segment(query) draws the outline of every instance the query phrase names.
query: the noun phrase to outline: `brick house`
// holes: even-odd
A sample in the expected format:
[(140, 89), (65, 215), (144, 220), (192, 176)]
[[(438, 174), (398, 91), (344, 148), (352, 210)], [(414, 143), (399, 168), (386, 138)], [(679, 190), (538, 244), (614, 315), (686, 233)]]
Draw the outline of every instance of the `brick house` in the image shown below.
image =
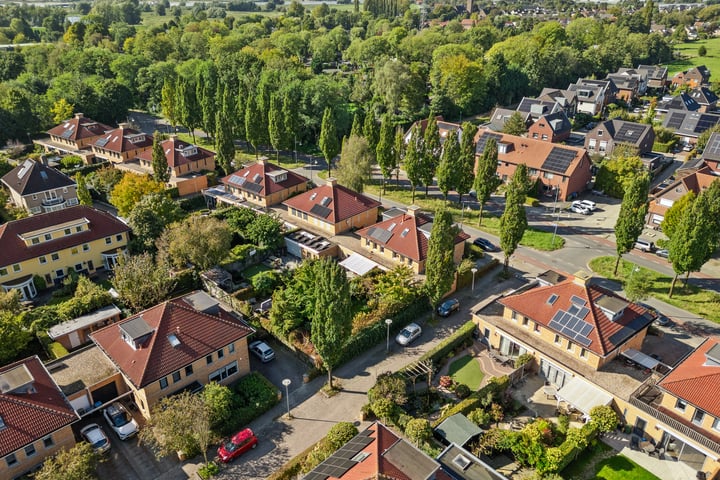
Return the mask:
[(614, 101), (616, 97), (617, 89), (613, 81), (608, 79), (604, 80), (582, 79), (578, 79), (577, 83), (569, 85), (568, 89), (577, 95), (577, 112), (587, 114), (593, 116), (600, 114), (606, 106)]
[(151, 149), (153, 144), (153, 136), (140, 132), (131, 128), (126, 124), (121, 124), (118, 128), (107, 131), (100, 137), (96, 139), (92, 145), (92, 151), (96, 157), (115, 164), (128, 162), (135, 159), (139, 155), (146, 150)]
[(554, 113), (542, 115), (528, 128), (527, 137), (553, 143), (559, 143), (564, 141), (569, 138), (572, 130), (572, 125), (564, 111), (561, 110)]
[(688, 94), (696, 101), (699, 106), (699, 111), (702, 112), (716, 111), (718, 99), (717, 95), (708, 88), (704, 86), (700, 86), (695, 88)]
[(647, 65), (639, 64), (637, 70), (645, 72), (647, 89), (651, 89), (663, 92), (667, 85), (667, 77), (668, 71), (667, 67), (652, 65)]
[(28, 159), (2, 177), (2, 182), (9, 192), (11, 202), (17, 207), (25, 210), (32, 214), (47, 213), (63, 209), (78, 204), (75, 181), (61, 172), (38, 162)]
[(712, 182), (719, 178), (706, 163), (696, 171), (677, 179), (665, 188), (651, 197), (646, 221), (647, 225), (655, 227), (659, 226), (662, 222), (666, 213), (673, 205), (678, 200), (691, 191), (697, 195), (703, 190), (709, 187)]
[(50, 141), (47, 147), (57, 150), (70, 153), (76, 153), (81, 150), (90, 149), (93, 143), (106, 132), (112, 130), (112, 127), (101, 123), (86, 117), (81, 113), (76, 113), (73, 118), (64, 121), (54, 127), (47, 132), (50, 137)]
[(149, 418), (151, 409), (161, 398), (183, 390), (197, 391), (208, 382), (215, 381), (222, 384), (231, 383), (250, 372), (247, 337), (255, 331), (202, 290), (167, 301), (90, 334), (91, 339), (117, 367), (130, 390), (135, 402), (144, 416)]
[(585, 147), (588, 151), (606, 156), (611, 155), (616, 145), (624, 145), (632, 147), (640, 154), (651, 152), (655, 138), (655, 134), (651, 125), (630, 122), (618, 119), (604, 121), (600, 123), (587, 134), (585, 140)]
[[(296, 173), (282, 168), (261, 158), (258, 162), (249, 165), (219, 180), (225, 186), (225, 191), (236, 197), (242, 198), (255, 205), (267, 208), (280, 203), (292, 196), (307, 191), (308, 179)], [(222, 201), (222, 197), (218, 197), (218, 201)]]
[(362, 228), (377, 223), (379, 202), (338, 184), (335, 178), (328, 178), (326, 184), (317, 187), (288, 199), (283, 202), (290, 216), (309, 229), (331, 235), (335, 235), (354, 229)]
[(687, 85), (693, 88), (703, 85), (708, 85), (710, 80), (710, 72), (704, 64), (696, 67), (693, 67), (688, 70), (676, 73), (671, 80), (671, 86), (675, 88)]

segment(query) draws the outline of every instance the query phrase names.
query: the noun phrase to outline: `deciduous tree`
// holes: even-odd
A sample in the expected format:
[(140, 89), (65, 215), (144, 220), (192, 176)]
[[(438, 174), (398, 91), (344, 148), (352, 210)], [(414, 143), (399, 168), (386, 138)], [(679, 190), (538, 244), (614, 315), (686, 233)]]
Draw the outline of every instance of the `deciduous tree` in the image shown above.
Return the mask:
[(284, 121), (282, 107), (282, 101), (278, 95), (271, 95), (270, 106), (268, 114), (268, 131), (271, 144), (276, 151), (276, 159), (279, 158), (279, 149), (283, 147), (286, 136), (284, 129)]
[(396, 169), (395, 157), (393, 153), (394, 140), (394, 131), (390, 115), (386, 113), (382, 118), (380, 128), (380, 135), (376, 150), (376, 160), (380, 168), (383, 179), (383, 186), (382, 184), (383, 193), (385, 193), (386, 180), (391, 176), (393, 169)]
[(146, 249), (153, 249), (155, 241), (162, 233), (166, 226), (183, 218), (184, 213), (177, 203), (164, 192), (152, 193), (143, 197), (135, 206), (128, 217), (128, 223), (139, 243)]
[(519, 112), (514, 112), (506, 121), (503, 127), (502, 132), (510, 135), (521, 136), (527, 133), (527, 127), (521, 116)]
[(456, 131), (449, 131), (445, 140), (439, 165), (437, 171), (437, 180), (438, 188), (443, 194), (445, 200), (447, 201), (449, 191), (456, 188), (458, 181), (460, 170), (460, 148)]
[(167, 265), (163, 263), (156, 263), (150, 253), (144, 253), (139, 255), (128, 256), (120, 255), (118, 264), (114, 266), (111, 283), (118, 292), (123, 302), (136, 312), (148, 307), (162, 302), (167, 299), (175, 284), (175, 280), (170, 277)]
[(243, 236), (254, 244), (262, 247), (273, 248), (279, 246), (283, 240), (282, 231), (283, 233), (283, 223), (277, 216), (269, 214), (261, 214), (256, 216), (254, 220), (244, 229)]
[(235, 156), (235, 148), (232, 136), (231, 124), (229, 120), (225, 115), (224, 111), (219, 111), (216, 113), (217, 117), (216, 124), (215, 141), (216, 157), (219, 165), (227, 176), (233, 171), (232, 163)]
[(89, 443), (83, 441), (75, 444), (72, 448), (68, 449), (62, 448), (55, 456), (47, 458), (43, 463), (42, 467), (33, 477), (38, 480), (89, 480), (98, 478), (96, 470), (98, 464), (100, 460), (100, 456)]
[(335, 126), (335, 120), (331, 109), (329, 107), (324, 110), (322, 121), (319, 142), (319, 146), (328, 165), (328, 174), (330, 174), (333, 159), (338, 154), (340, 147)]
[(91, 206), (93, 203), (92, 198), (87, 186), (86, 177), (82, 175), (79, 171), (75, 176), (76, 188), (76, 192), (78, 200), (81, 205), (87, 205)]
[(497, 174), (497, 161), (498, 153), (497, 142), (493, 137), (487, 140), (482, 154), (478, 160), (475, 174), (474, 187), (480, 208), (478, 225), (482, 225), (482, 220), (484, 205), (490, 199), (493, 192), (498, 188), (502, 181)]
[(425, 189), (425, 193), (427, 196), (429, 187), (432, 183), (439, 161), (441, 150), (439, 130), (435, 113), (431, 112), (427, 122), (423, 138), (423, 155), (421, 161), (421, 176)]
[(452, 217), (449, 211), (443, 209), (436, 212), (428, 244), (425, 271), (426, 278), (424, 287), (433, 308), (433, 316), (441, 300), (449, 291), (454, 280), (455, 265), (454, 260), (454, 248), (455, 238), (458, 232), (452, 221)]
[(432, 429), (427, 419), (421, 418), (414, 418), (408, 422), (405, 429), (405, 433), (410, 440), (417, 446), (422, 445), (430, 439), (432, 435)]
[(131, 173), (126, 173), (119, 182), (115, 185), (110, 193), (110, 203), (117, 208), (119, 215), (124, 217), (128, 216), (136, 204), (146, 195), (153, 193), (164, 192), (164, 185), (145, 175), (138, 175)]
[(632, 180), (626, 189), (623, 198), (618, 218), (615, 225), (616, 247), (617, 257), (614, 270), (616, 276), (621, 256), (632, 249), (642, 231), (648, 206), (648, 201), (649, 175), (645, 173), (637, 176)]
[(163, 115), (165, 116), (175, 130), (180, 119), (179, 112), (176, 79), (168, 78), (164, 80), (161, 92), (161, 107)]
[(74, 105), (70, 104), (65, 98), (60, 98), (51, 106), (50, 112), (52, 115), (53, 122), (57, 124), (72, 117), (74, 110)]
[(232, 233), (227, 225), (216, 218), (198, 215), (193, 215), (166, 228), (156, 243), (159, 257), (175, 267), (185, 267), (188, 262), (201, 271), (205, 270), (217, 264), (226, 257), (230, 248), (232, 239)]
[(260, 124), (260, 113), (257, 104), (257, 100), (254, 95), (250, 95), (246, 103), (245, 118), (245, 132), (247, 141), (253, 146), (256, 158), (258, 158), (258, 150), (262, 137), (262, 128)]
[(0, 363), (5, 364), (10, 362), (16, 358), (14, 357), (25, 348), (32, 338), (32, 334), (23, 321), (24, 316), (21, 314), (16, 314), (7, 310), (2, 310), (0, 314)]
[(523, 236), (528, 225), (526, 213), (524, 205), (528, 183), (528, 171), (525, 164), (521, 163), (517, 167), (510, 182), (508, 183), (506, 193), (506, 202), (504, 211), (500, 219), (500, 246), (505, 254), (504, 265), (504, 271), (507, 276), (509, 269), (509, 261)]
[(380, 130), (373, 111), (372, 108), (366, 112), (363, 125), (363, 134), (367, 141), (369, 146), (370, 151), (374, 153), (376, 151), (379, 140), (380, 134)]
[(476, 147), (474, 139), (475, 128), (471, 122), (464, 122), (461, 127), (461, 133), (459, 150), (459, 159), (455, 189), (459, 195), (459, 199), (461, 206), (464, 195), (470, 192), (473, 186), (475, 177), (474, 173), (475, 161), (475, 149)]
[(316, 266), (316, 298), (312, 318), (311, 339), (328, 373), (328, 385), (332, 390), (332, 369), (338, 365), (344, 351), (344, 347), (351, 334), (352, 326), (352, 317), (349, 290), (349, 286), (345, 272), (334, 259), (321, 259)]
[(336, 173), (339, 183), (357, 192), (363, 192), (365, 185), (370, 181), (372, 170), (372, 156), (366, 139), (362, 137), (351, 136), (343, 142), (342, 152), (337, 167)]

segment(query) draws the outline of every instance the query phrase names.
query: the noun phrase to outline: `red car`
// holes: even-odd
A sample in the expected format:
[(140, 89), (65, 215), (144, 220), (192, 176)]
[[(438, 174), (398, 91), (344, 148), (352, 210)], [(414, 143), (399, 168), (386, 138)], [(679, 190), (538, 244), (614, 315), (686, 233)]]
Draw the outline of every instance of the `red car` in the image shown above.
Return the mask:
[(218, 457), (223, 463), (227, 463), (249, 450), (256, 448), (258, 441), (251, 429), (246, 428), (222, 443), (218, 450)]

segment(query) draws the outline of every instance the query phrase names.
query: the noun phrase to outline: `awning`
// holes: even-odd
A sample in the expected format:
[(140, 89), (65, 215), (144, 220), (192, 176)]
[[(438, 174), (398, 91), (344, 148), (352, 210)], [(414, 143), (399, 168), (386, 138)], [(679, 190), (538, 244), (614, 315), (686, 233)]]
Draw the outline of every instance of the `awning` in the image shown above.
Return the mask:
[(340, 262), (340, 266), (344, 267), (347, 270), (359, 276), (361, 276), (369, 272), (375, 268), (379, 268), (385, 270), (379, 264), (359, 254), (355, 253)]
[(608, 405), (612, 402), (613, 396), (601, 390), (589, 382), (580, 377), (574, 376), (556, 393), (557, 399), (568, 403), (588, 416), (591, 409), (596, 406), (604, 405)]
[(654, 369), (660, 362), (660, 361), (648, 355), (634, 349), (628, 349), (620, 354), (636, 363), (648, 369)]

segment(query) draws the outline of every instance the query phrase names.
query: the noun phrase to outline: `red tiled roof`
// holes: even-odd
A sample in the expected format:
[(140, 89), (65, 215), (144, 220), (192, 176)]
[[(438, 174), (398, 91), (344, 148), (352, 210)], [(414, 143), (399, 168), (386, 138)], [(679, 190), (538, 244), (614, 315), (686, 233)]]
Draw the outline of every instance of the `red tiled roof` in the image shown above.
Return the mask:
[[(109, 236), (129, 231), (129, 227), (111, 214), (87, 206), (79, 205), (52, 212), (33, 216), (9, 222), (0, 226), (0, 266), (5, 266), (87, 243)], [(33, 245), (27, 246), (20, 236), (25, 233), (75, 220), (86, 218), (89, 222), (89, 229), (81, 232)]]
[[(290, 208), (294, 208), (331, 224), (337, 223), (380, 206), (379, 202), (340, 185), (322, 185), (291, 198), (282, 203)], [(322, 216), (317, 209), (313, 211), (316, 206), (325, 207), (330, 210), (327, 216)], [(325, 206), (322, 202), (325, 198), (330, 199)]]
[[(581, 346), (599, 355), (605, 356), (651, 323), (655, 319), (649, 316), (643, 317), (647, 312), (645, 308), (623, 299), (611, 291), (594, 284), (584, 285), (575, 282), (574, 277), (557, 284), (535, 288), (498, 300), (502, 305), (550, 329), (576, 343), (575, 339), (549, 326), (550, 322), (559, 310), (567, 311), (573, 305), (572, 298), (574, 296), (586, 302), (584, 306), (590, 308), (583, 320), (593, 328), (586, 336), (591, 342), (589, 346)], [(603, 297), (608, 297), (612, 301), (626, 302), (627, 306), (619, 319), (612, 321), (603, 313), (597, 303)], [(553, 294), (558, 297), (552, 304), (548, 301)]]
[(706, 354), (710, 349), (719, 344), (720, 338), (713, 337), (708, 339), (658, 383), (659, 387), (716, 417), (720, 417), (720, 395), (716, 394), (720, 391), (720, 366), (710, 364), (706, 364)]
[(0, 417), (7, 428), (0, 429), (0, 458), (21, 448), (30, 443), (78, 420), (76, 414), (37, 356), (33, 356), (0, 368), (1, 374), (23, 364), (27, 367), (34, 380), (33, 385), (36, 393), (24, 394), (0, 393)]
[(76, 141), (81, 139), (99, 136), (112, 129), (112, 127), (95, 121), (89, 118), (83, 117), (75, 117), (66, 120), (48, 131), (47, 134), (65, 138), (69, 140)]
[[(181, 297), (167, 301), (133, 316), (92, 333), (91, 338), (118, 367), (136, 388), (143, 388), (149, 384), (239, 339), (251, 334), (252, 330), (221, 309), (217, 316), (197, 311)], [(142, 318), (153, 331), (150, 339), (145, 342), (143, 347), (135, 351), (121, 336), (119, 327), (138, 317)], [(171, 333), (176, 334), (180, 342), (179, 346), (173, 347), (167, 337)]]
[(143, 133), (128, 127), (121, 127), (108, 131), (94, 142), (94, 146), (105, 150), (120, 153), (134, 150), (142, 148), (151, 147), (153, 143), (153, 136), (148, 134)]
[[(211, 151), (195, 145), (185, 142), (176, 138), (172, 138), (160, 142), (169, 166), (173, 168), (186, 164), (199, 161), (208, 158), (213, 158), (216, 154)], [(152, 160), (152, 149), (148, 149), (140, 153), (137, 158), (151, 162)], [(189, 149), (186, 156), (182, 150)]]
[[(431, 222), (430, 218), (420, 213), (413, 215), (404, 213), (398, 216), (361, 229), (356, 232), (361, 238), (366, 238), (394, 252), (418, 262), (425, 260), (427, 256), (428, 238), (420, 227)], [(455, 238), (455, 244), (460, 243), (468, 239), (469, 235), (461, 231)], [(377, 236), (377, 232), (383, 232), (387, 240), (383, 241), (383, 235)]]
[[(221, 183), (235, 187), (245, 191), (264, 197), (287, 189), (308, 182), (307, 178), (268, 162), (256, 162), (221, 179)], [(280, 182), (275, 182), (268, 173), (276, 173), (287, 172), (286, 179)], [(249, 188), (247, 184), (252, 184), (259, 185), (259, 187)]]

